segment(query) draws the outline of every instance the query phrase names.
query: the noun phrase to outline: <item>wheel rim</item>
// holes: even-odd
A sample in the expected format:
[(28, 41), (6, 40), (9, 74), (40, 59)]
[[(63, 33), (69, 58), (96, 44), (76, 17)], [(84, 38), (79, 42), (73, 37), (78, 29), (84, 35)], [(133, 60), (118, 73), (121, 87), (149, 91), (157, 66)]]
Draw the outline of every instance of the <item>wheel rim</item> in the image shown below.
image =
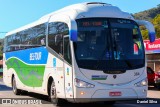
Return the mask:
[(54, 100), (56, 99), (56, 88), (54, 82), (53, 82), (51, 86), (51, 93), (50, 91), (51, 95), (51, 99)]
[(13, 91), (16, 92), (16, 82), (14, 78), (13, 81)]

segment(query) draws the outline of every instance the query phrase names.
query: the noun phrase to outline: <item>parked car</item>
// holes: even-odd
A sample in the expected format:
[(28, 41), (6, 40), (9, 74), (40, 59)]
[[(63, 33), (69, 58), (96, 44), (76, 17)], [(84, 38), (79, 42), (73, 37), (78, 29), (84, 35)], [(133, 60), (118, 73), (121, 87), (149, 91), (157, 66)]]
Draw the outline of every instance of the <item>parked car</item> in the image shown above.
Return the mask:
[(148, 81), (148, 85), (152, 85), (156, 87), (155, 82), (155, 73), (151, 67), (147, 67), (147, 73)]
[(155, 75), (155, 80), (154, 78), (156, 88), (160, 89), (160, 72), (156, 72)]

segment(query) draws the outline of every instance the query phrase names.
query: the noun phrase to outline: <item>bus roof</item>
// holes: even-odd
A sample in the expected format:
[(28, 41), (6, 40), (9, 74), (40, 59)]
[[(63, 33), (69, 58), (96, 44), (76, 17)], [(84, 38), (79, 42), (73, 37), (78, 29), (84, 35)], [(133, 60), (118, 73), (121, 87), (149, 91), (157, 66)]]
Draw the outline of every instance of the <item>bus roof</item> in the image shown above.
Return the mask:
[(80, 18), (91, 17), (103, 17), (118, 18), (122, 18), (134, 20), (134, 18), (129, 13), (121, 11), (118, 7), (114, 6), (113, 6), (110, 4), (99, 2), (84, 2), (86, 3), (81, 3), (68, 6), (56, 11), (46, 15), (42, 17), (38, 20), (32, 23), (25, 26), (21, 27), (17, 29), (7, 33), (6, 36), (10, 35), (15, 33), (29, 28), (37, 25), (48, 21), (49, 18), (53, 15), (57, 15), (61, 14), (65, 15), (69, 17), (73, 20)]

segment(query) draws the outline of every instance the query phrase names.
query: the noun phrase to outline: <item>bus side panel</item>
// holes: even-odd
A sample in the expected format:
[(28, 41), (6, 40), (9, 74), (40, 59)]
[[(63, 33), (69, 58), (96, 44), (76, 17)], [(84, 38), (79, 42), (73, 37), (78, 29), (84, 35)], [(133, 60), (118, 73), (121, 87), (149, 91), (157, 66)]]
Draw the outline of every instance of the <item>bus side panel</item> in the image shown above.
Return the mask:
[(12, 75), (12, 71), (10, 69), (10, 72), (7, 68), (6, 64), (5, 53), (2, 55), (4, 56), (3, 59), (3, 80), (4, 84), (10, 87), (12, 87), (11, 81)]
[[(10, 76), (12, 75), (12, 72), (14, 72), (15, 77), (16, 75), (17, 87), (24, 90), (32, 89), (31, 90), (36, 87), (42, 87), (43, 78), (45, 70), (45, 66), (47, 61), (48, 55), (48, 53), (45, 47), (39, 47), (37, 48), (33, 48), (24, 50), (9, 52), (5, 54), (5, 67), (6, 65), (5, 70), (6, 68), (5, 73), (7, 70), (7, 75)], [(5, 79), (5, 81), (11, 81), (6, 79)], [(19, 86), (21, 87), (18, 87)]]
[(64, 67), (63, 63), (63, 59), (56, 55), (53, 51), (49, 51), (48, 59), (46, 67), (47, 71), (46, 69), (46, 74), (44, 76), (47, 74), (46, 78), (49, 79), (49, 77), (52, 77), (55, 83), (56, 88), (57, 92), (57, 97), (60, 98), (65, 98), (64, 82), (64, 73), (63, 69), (64, 71), (63, 65)]
[(67, 97), (69, 101), (70, 100), (73, 99), (74, 95), (73, 94), (73, 84), (72, 86), (73, 82), (72, 79), (73, 81), (73, 74), (72, 67), (68, 65), (68, 64), (64, 62), (64, 66), (65, 78), (65, 89), (66, 99)]

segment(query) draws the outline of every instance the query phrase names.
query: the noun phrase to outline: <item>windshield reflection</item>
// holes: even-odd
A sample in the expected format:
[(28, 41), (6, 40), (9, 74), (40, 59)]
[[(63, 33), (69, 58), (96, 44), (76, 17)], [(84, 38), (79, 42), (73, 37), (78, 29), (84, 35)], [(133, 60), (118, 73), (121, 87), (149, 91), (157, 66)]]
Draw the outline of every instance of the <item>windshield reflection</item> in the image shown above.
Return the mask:
[(144, 49), (141, 35), (138, 27), (135, 22), (131, 21), (132, 20), (120, 19), (115, 19), (99, 18), (95, 18), (93, 19), (79, 19), (77, 20), (78, 30), (78, 39), (74, 44), (74, 49), (77, 63), (80, 68), (90, 69), (97, 70), (120, 70), (133, 69), (144, 66)]

